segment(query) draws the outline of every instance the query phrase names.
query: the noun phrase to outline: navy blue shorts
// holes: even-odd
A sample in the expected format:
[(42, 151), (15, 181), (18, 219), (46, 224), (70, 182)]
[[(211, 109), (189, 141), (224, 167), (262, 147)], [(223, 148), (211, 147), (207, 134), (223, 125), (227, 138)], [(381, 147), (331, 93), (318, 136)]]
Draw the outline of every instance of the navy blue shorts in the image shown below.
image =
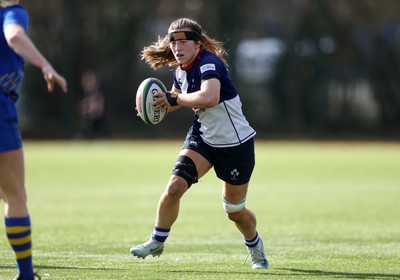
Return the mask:
[(15, 100), (9, 94), (5, 93), (0, 90), (0, 152), (1, 152), (22, 148), (22, 141), (20, 132), (18, 124), (17, 110), (16, 109)]
[(218, 178), (232, 185), (241, 185), (249, 182), (255, 165), (254, 143), (254, 139), (252, 138), (245, 142), (237, 146), (224, 148), (218, 148), (212, 147), (205, 143), (199, 135), (193, 135), (190, 130), (183, 145), (183, 149), (189, 149), (197, 152), (207, 159), (213, 166), (216, 174)]

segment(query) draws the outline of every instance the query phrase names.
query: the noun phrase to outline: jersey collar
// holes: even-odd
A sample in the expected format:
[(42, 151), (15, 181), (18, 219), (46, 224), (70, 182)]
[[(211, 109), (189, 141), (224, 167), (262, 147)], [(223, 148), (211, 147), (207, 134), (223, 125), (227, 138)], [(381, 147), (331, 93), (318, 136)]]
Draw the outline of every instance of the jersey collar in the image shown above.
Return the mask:
[(184, 70), (188, 70), (193, 67), (194, 64), (199, 60), (201, 60), (200, 54), (204, 51), (204, 49), (200, 49), (198, 53), (196, 54), (196, 58), (194, 59), (193, 60), (191, 63), (184, 67), (181, 64), (180, 67), (183, 71)]

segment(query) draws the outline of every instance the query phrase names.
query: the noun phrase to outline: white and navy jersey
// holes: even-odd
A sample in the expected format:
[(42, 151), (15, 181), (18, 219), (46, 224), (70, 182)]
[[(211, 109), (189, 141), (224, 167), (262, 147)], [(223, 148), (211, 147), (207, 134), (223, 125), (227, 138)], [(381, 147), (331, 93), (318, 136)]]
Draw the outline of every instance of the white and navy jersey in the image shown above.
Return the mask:
[(256, 132), (249, 124), (242, 112), (242, 104), (236, 88), (232, 81), (225, 65), (216, 55), (206, 50), (202, 50), (188, 67), (177, 67), (174, 72), (174, 87), (180, 90), (184, 94), (188, 94), (200, 90), (201, 82), (211, 78), (215, 78), (219, 80), (221, 85), (219, 104), (213, 107), (202, 110), (195, 110), (196, 113), (192, 129), (193, 133), (199, 133), (205, 143), (213, 147), (230, 147), (239, 145), (255, 136)]

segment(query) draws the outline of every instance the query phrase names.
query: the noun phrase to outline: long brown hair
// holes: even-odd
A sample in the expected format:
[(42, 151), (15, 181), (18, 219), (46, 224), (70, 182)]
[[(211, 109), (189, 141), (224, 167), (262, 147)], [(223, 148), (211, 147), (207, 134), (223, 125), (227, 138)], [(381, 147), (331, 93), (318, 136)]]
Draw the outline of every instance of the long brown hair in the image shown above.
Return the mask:
[[(175, 67), (179, 65), (174, 56), (170, 48), (169, 43), (170, 43), (168, 35), (167, 35), (162, 38), (160, 36), (157, 41), (152, 43), (150, 46), (144, 47), (141, 53), (141, 58), (149, 64), (151, 68), (156, 69), (167, 65), (171, 67)], [(201, 48), (210, 51), (216, 55), (228, 66), (225, 56), (228, 54), (223, 47), (223, 43), (217, 40), (208, 37), (206, 33), (198, 23), (191, 19), (185, 18), (181, 18), (176, 20), (171, 23), (168, 30), (185, 29), (195, 32), (199, 35), (199, 41), (201, 44)]]
[(20, 1), (5, 0), (0, 0), (0, 6), (5, 7), (18, 4), (19, 2)]

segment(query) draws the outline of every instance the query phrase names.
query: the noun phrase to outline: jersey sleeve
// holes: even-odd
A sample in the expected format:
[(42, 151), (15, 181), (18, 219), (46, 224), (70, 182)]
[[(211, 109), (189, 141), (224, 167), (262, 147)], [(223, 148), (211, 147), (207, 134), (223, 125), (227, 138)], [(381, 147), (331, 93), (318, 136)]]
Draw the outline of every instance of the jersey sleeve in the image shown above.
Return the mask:
[(202, 60), (199, 66), (200, 72), (201, 80), (206, 80), (212, 78), (216, 78), (220, 81), (222, 76), (224, 66), (221, 60), (215, 56), (209, 56)]
[(8, 7), (4, 12), (3, 17), (4, 19), (2, 29), (3, 27), (3, 31), (7, 25), (12, 24), (17, 24), (23, 27), (23, 28), (26, 32), (28, 28), (29, 17), (27, 11), (21, 6), (11, 6), (13, 7)]

